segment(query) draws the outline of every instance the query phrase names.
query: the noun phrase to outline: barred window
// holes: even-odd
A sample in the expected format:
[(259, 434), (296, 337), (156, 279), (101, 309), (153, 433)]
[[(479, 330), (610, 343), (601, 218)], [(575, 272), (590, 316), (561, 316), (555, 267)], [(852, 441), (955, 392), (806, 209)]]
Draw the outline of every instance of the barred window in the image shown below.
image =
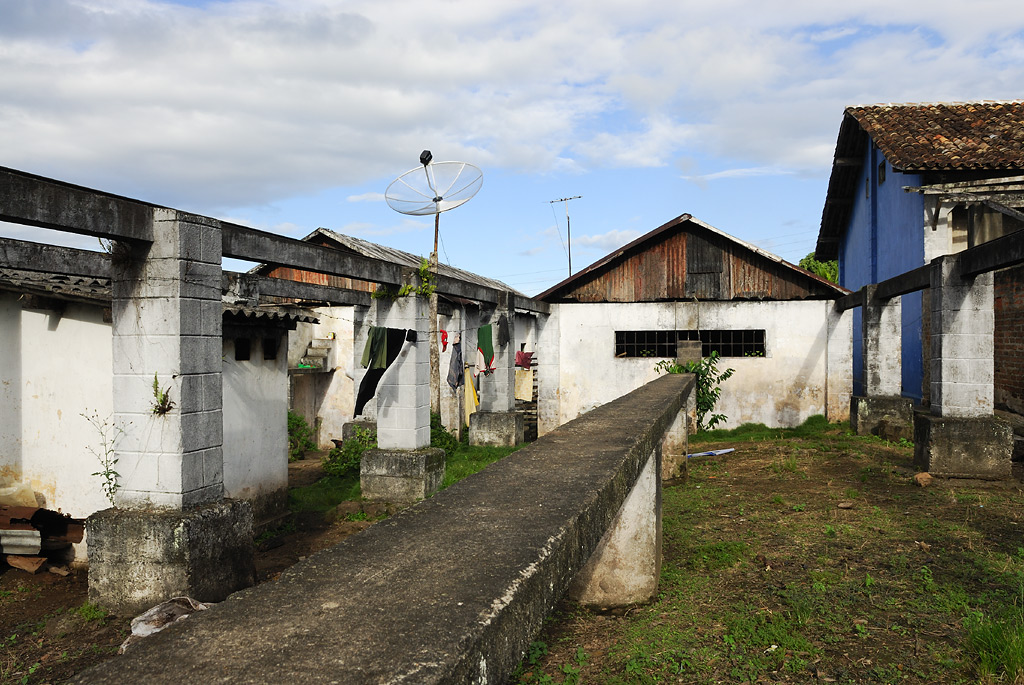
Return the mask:
[(722, 357), (764, 357), (766, 353), (765, 329), (739, 329), (737, 330), (690, 330), (668, 331), (615, 331), (615, 356), (620, 358), (639, 357), (651, 357), (674, 358), (676, 354), (676, 341), (700, 341), (702, 345), (702, 356), (706, 357), (715, 351)]
[(676, 357), (676, 331), (663, 331), (616, 331), (615, 357)]

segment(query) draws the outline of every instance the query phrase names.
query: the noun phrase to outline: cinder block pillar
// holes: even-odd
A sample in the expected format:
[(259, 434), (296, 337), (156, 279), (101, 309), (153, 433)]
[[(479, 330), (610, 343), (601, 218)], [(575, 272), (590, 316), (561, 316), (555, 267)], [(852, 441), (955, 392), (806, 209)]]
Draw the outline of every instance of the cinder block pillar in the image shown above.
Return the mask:
[[(496, 370), (480, 379), (480, 406), (470, 419), (470, 443), (474, 445), (497, 445), (512, 446), (523, 442), (523, 417), (515, 411), (515, 400), (514, 396), (516, 335), (514, 310), (508, 293), (502, 293), (502, 299), (492, 321), (492, 328)], [(499, 341), (499, 323), (501, 316), (505, 318), (510, 338), (503, 345)]]
[(371, 500), (408, 501), (428, 496), (439, 488), (445, 469), (444, 451), (430, 448), (430, 411), (429, 304), (425, 298), (411, 295), (391, 301), (386, 299), (375, 300), (371, 308), (371, 318), (377, 326), (415, 331), (416, 342), (406, 341), (398, 357), (384, 374), (377, 389), (376, 404), (378, 449), (365, 452), (362, 458), (360, 473), (362, 495)]
[(915, 416), (915, 466), (936, 475), (993, 478), (1010, 477), (1013, 436), (1011, 426), (993, 416), (994, 375), (993, 356), (994, 306), (993, 273), (987, 273), (964, 279), (959, 276), (957, 255), (946, 255), (931, 262), (931, 393), (930, 414), (920, 413)]
[(876, 284), (863, 287), (864, 299), (862, 319), (862, 340), (865, 396), (855, 396), (851, 399), (850, 410), (851, 428), (859, 435), (877, 434), (884, 433), (887, 439), (910, 438), (913, 405), (910, 399), (901, 397), (901, 338), (902, 334), (900, 298), (881, 300), (876, 297)]
[(569, 597), (582, 604), (601, 607), (617, 607), (647, 601), (656, 596), (661, 568), (661, 463), (661, 447), (650, 456), (626, 500), (589, 560), (570, 585)]
[[(246, 503), (223, 501), (223, 431), (221, 365), (222, 328), (221, 275), (221, 233), (218, 221), (165, 209), (155, 209), (152, 245), (132, 247), (129, 254), (113, 259), (113, 322), (114, 420), (125, 432), (116, 445), (118, 480), (117, 509), (100, 512), (89, 518), (90, 599), (126, 616), (176, 595), (185, 594), (204, 601), (217, 601), (254, 581), (251, 508)], [(166, 393), (167, 402), (156, 395)]]

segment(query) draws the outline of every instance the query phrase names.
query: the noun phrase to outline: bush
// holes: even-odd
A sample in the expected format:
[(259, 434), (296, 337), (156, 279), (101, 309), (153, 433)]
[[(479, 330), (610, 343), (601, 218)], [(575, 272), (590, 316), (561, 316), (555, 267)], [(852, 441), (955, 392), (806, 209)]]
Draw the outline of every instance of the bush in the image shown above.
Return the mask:
[(457, 438), (442, 425), (440, 415), (432, 413), (430, 419), (431, 437), (429, 446), (444, 449), (447, 455), (453, 455), (458, 449), (460, 444)]
[(362, 454), (368, 449), (377, 448), (377, 437), (375, 432), (367, 429), (357, 427), (353, 438), (343, 442), (342, 446), (332, 449), (322, 461), (323, 469), (328, 475), (342, 477), (354, 471), (358, 473), (360, 467)]
[(302, 416), (289, 410), (287, 415), (288, 447), (289, 462), (296, 461), (304, 457), (306, 451), (315, 450), (317, 446), (313, 439), (314, 431)]
[(717, 366), (720, 355), (716, 352), (712, 352), (709, 356), (696, 361), (691, 361), (681, 366), (677, 361), (663, 360), (656, 364), (657, 372), (678, 373), (692, 373), (696, 375), (696, 407), (698, 430), (703, 431), (713, 430), (719, 423), (727, 422), (726, 414), (714, 413), (714, 409), (720, 397), (721, 391), (720, 384), (730, 378), (736, 370), (731, 368), (719, 373)]

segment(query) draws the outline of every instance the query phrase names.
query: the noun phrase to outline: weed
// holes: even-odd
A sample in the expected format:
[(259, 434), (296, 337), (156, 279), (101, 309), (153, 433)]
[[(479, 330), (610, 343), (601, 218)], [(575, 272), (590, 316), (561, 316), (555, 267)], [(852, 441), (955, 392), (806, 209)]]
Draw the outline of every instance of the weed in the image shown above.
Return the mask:
[(351, 522), (362, 521), (366, 521), (370, 519), (369, 515), (363, 511), (356, 512), (351, 512), (346, 515), (346, 520)]
[(96, 412), (92, 414), (79, 414), (91, 424), (98, 434), (100, 439), (100, 449), (88, 448), (100, 462), (101, 470), (90, 475), (101, 477), (101, 488), (111, 505), (115, 505), (115, 495), (120, 486), (118, 482), (119, 474), (114, 468), (119, 459), (115, 456), (116, 447), (125, 434), (125, 428), (110, 416), (101, 420)]
[(695, 551), (690, 563), (694, 568), (702, 568), (708, 571), (712, 571), (733, 566), (746, 555), (748, 548), (747, 543), (736, 541), (721, 541), (699, 546)]
[(164, 415), (171, 411), (175, 404), (170, 398), (170, 387), (161, 390), (157, 374), (155, 373), (152, 387), (154, 400), (151, 406), (151, 412), (156, 415)]
[(343, 477), (353, 473), (358, 475), (362, 456), (365, 451), (377, 447), (377, 437), (374, 431), (356, 426), (354, 437), (344, 441), (341, 446), (333, 448), (322, 460), (324, 472), (332, 476)]
[(97, 621), (104, 626), (105, 620), (108, 616), (108, 612), (99, 606), (87, 601), (73, 611), (83, 619), (87, 621)]
[(923, 566), (918, 570), (918, 575), (920, 586), (917, 592), (930, 594), (935, 592), (936, 588), (932, 571), (928, 566)]
[(780, 505), (784, 504), (784, 500), (781, 495), (774, 495), (771, 501), (773, 504)]
[(307, 451), (316, 449), (316, 445), (313, 439), (315, 431), (301, 415), (289, 410), (287, 414), (288, 454), (290, 462), (300, 460)]
[(847, 488), (845, 491), (845, 496), (850, 499), (855, 499), (859, 498), (861, 493), (855, 488)]
[(830, 524), (826, 524), (824, 529), (824, 533), (826, 537), (831, 538), (835, 538), (837, 535), (836, 529)]
[(696, 361), (691, 361), (681, 365), (674, 360), (663, 360), (657, 363), (655, 367), (658, 372), (677, 373), (693, 373), (696, 377), (696, 407), (698, 430), (703, 431), (712, 430), (719, 424), (727, 421), (727, 417), (723, 414), (712, 413), (720, 397), (721, 391), (720, 384), (729, 379), (735, 371), (732, 367), (719, 373), (717, 366), (719, 359), (719, 352), (711, 352), (709, 356)]
[(802, 503), (797, 503), (799, 504), (795, 504), (791, 507), (792, 511), (797, 512), (801, 512), (805, 510), (806, 508), (806, 504)]
[(968, 649), (976, 662), (978, 673), (982, 680), (1004, 678), (1009, 682), (1019, 682), (1024, 676), (1024, 611), (1019, 603), (1015, 602), (1011, 610), (1003, 616), (998, 618), (987, 616), (981, 611), (970, 612), (965, 618), (964, 625), (967, 635), (966, 640)]

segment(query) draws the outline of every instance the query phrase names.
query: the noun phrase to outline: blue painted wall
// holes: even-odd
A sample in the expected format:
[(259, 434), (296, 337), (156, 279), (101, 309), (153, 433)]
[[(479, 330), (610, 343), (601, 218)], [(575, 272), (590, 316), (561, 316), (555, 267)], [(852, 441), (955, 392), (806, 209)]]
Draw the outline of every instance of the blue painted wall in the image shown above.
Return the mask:
[[(866, 148), (850, 220), (839, 246), (840, 284), (852, 290), (887, 279), (922, 265), (924, 261), (923, 228), (924, 200), (920, 194), (904, 192), (903, 187), (920, 185), (920, 175), (895, 172), (886, 162), (883, 181), (880, 176), (884, 156), (870, 142)], [(921, 293), (913, 293), (902, 297), (902, 395), (920, 402), (922, 395)], [(863, 359), (860, 335), (861, 311), (858, 307), (854, 314), (854, 394), (863, 394)]]

